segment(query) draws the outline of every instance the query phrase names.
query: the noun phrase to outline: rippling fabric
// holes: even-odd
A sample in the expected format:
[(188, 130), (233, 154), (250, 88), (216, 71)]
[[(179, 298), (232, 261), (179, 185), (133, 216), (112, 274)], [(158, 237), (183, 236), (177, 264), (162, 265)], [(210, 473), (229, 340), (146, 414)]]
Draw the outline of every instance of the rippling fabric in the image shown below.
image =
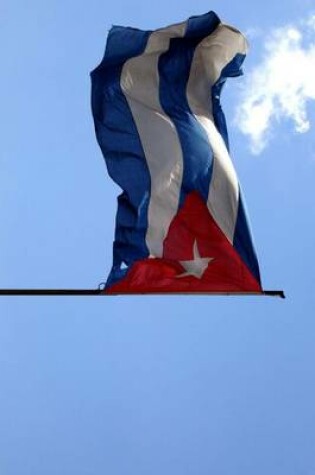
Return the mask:
[(118, 202), (112, 269), (107, 281), (106, 292), (113, 293), (244, 291), (260, 292), (261, 288), (258, 264), (237, 176), (230, 156), (226, 124), (220, 101), (222, 87), (227, 78), (240, 75), (247, 48), (246, 39), (238, 30), (222, 23), (214, 11), (204, 15), (191, 17), (187, 21), (153, 31), (143, 31), (132, 28), (114, 27), (109, 32), (105, 55), (99, 66), (92, 73), (92, 108), (97, 138), (105, 159), (110, 176), (122, 189)]

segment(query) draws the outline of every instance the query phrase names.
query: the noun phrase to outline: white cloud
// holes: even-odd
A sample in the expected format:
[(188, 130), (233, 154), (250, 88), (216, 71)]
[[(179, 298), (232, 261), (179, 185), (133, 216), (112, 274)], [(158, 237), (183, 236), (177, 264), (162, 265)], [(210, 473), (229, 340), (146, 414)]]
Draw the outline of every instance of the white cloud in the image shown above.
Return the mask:
[(251, 149), (254, 154), (258, 154), (265, 148), (271, 137), (271, 131), (275, 130), (278, 123), (287, 118), (292, 119), (296, 133), (306, 133), (311, 127), (307, 114), (307, 102), (315, 99), (315, 15), (312, 15), (304, 22), (296, 26), (290, 25), (272, 30), (264, 42), (264, 56), (262, 62), (245, 76), (240, 97), (239, 106), (235, 119), (235, 123), (244, 134), (249, 136)]

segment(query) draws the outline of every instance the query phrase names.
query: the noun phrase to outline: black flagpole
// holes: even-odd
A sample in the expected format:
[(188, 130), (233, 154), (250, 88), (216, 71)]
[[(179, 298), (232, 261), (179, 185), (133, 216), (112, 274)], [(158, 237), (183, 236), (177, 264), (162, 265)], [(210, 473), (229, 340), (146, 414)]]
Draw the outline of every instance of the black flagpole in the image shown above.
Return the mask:
[(165, 292), (155, 292), (142, 294), (140, 293), (111, 293), (113, 294), (105, 293), (103, 288), (98, 288), (96, 289), (0, 289), (0, 296), (109, 296), (128, 295), (132, 296), (141, 295), (192, 295), (225, 296), (271, 296), (285, 298), (284, 292), (281, 290), (264, 290), (261, 292), (195, 292), (191, 293)]

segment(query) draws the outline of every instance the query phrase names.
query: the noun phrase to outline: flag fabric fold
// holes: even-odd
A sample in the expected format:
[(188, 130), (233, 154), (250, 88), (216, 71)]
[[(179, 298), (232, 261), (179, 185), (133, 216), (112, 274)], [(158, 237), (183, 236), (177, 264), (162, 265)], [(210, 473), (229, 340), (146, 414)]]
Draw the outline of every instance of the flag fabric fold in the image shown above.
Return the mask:
[(91, 73), (92, 85), (92, 109), (97, 139), (103, 153), (109, 174), (123, 190), (118, 200), (112, 269), (108, 278), (105, 293), (202, 292), (261, 292), (261, 287), (258, 263), (249, 226), (244, 200), (230, 155), (226, 122), (220, 103), (221, 90), (227, 78), (240, 75), (247, 48), (246, 39), (238, 30), (222, 23), (213, 11), (204, 15), (193, 17), (184, 22), (153, 31), (113, 26), (109, 33), (104, 57), (99, 66)]

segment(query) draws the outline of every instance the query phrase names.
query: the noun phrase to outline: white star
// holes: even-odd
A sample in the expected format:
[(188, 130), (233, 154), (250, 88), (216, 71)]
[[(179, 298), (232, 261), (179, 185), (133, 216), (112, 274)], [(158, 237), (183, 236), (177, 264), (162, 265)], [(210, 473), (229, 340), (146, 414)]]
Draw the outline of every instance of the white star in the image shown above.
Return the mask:
[(180, 263), (186, 271), (186, 272), (176, 276), (177, 278), (188, 276), (193, 276), (200, 279), (203, 275), (208, 266), (209, 262), (215, 258), (207, 257), (201, 258), (199, 252), (196, 239), (193, 246), (193, 260), (185, 261), (179, 261)]

